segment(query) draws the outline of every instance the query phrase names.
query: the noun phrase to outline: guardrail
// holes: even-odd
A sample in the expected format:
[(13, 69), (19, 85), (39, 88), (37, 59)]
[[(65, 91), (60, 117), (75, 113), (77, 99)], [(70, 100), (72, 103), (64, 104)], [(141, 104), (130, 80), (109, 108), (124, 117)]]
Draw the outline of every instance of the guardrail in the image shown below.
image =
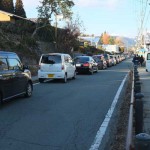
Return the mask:
[(133, 141), (133, 114), (134, 100), (134, 71), (133, 69), (132, 80), (132, 85), (131, 98), (130, 105), (129, 114), (128, 127), (127, 131), (126, 146), (126, 150), (134, 150)]

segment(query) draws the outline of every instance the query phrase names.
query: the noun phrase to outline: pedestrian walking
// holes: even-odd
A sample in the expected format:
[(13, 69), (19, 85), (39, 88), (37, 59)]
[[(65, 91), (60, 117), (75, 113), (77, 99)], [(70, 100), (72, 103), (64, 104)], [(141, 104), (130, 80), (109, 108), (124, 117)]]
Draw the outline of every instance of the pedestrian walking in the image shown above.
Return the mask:
[(139, 58), (141, 58), (137, 55), (139, 54), (135, 55), (134, 56), (132, 61), (134, 64), (135, 65), (139, 65)]
[(140, 64), (142, 67), (144, 60), (144, 58), (142, 54), (139, 59)]

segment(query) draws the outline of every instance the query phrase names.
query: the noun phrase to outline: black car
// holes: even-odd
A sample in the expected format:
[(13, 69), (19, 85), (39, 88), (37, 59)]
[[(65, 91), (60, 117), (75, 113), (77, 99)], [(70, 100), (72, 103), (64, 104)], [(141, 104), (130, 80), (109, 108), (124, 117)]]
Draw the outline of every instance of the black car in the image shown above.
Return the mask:
[(95, 61), (91, 56), (79, 56), (74, 59), (74, 60), (76, 67), (76, 71), (79, 73), (84, 73), (82, 72), (93, 74), (93, 72), (98, 72), (98, 65)]
[(32, 94), (33, 86), (31, 78), (31, 74), (27, 67), (24, 67), (21, 62), (19, 58), (16, 53), (10, 52), (8, 52), (0, 51), (0, 101), (1, 103), (6, 100), (17, 96), (19, 95), (23, 95), (27, 97), (30, 97)]
[(96, 55), (92, 56), (93, 58), (96, 62), (97, 64), (98, 62), (98, 68), (99, 70), (104, 69), (108, 68), (107, 67), (107, 63), (103, 55), (103, 54), (99, 55)]

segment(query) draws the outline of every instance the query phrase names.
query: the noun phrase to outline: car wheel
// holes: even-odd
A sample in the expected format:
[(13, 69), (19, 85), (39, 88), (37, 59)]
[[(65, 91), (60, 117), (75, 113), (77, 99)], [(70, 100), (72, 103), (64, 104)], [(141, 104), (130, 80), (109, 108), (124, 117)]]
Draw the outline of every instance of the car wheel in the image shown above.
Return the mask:
[(97, 67), (95, 72), (97, 73), (98, 71), (98, 67)]
[(76, 79), (76, 72), (75, 70), (74, 75), (72, 79)]
[(42, 83), (43, 83), (45, 79), (41, 78), (39, 78), (39, 82)]
[(32, 94), (32, 85), (29, 81), (26, 88), (25, 98), (26, 97), (30, 97)]
[(93, 75), (93, 68), (91, 68), (90, 73), (90, 75)]
[(67, 83), (67, 75), (65, 74), (63, 81), (63, 83)]

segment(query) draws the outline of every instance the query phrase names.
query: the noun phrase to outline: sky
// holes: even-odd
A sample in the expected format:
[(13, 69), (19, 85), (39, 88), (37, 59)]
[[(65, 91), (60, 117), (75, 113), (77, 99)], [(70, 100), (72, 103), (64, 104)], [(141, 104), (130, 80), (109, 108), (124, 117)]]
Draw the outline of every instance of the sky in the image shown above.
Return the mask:
[[(101, 35), (102, 33), (106, 31), (107, 32), (111, 35), (116, 35), (120, 36), (133, 37), (137, 36), (138, 32), (138, 25), (137, 20), (135, 14), (135, 8), (133, 0), (74, 0), (75, 5), (73, 8), (74, 16), (78, 15), (80, 16), (80, 20), (83, 21), (85, 30), (84, 33), (87, 34)], [(36, 18), (37, 16), (37, 6), (41, 4), (40, 3), (39, 0), (22, 0), (23, 2), (25, 11), (28, 18)]]

